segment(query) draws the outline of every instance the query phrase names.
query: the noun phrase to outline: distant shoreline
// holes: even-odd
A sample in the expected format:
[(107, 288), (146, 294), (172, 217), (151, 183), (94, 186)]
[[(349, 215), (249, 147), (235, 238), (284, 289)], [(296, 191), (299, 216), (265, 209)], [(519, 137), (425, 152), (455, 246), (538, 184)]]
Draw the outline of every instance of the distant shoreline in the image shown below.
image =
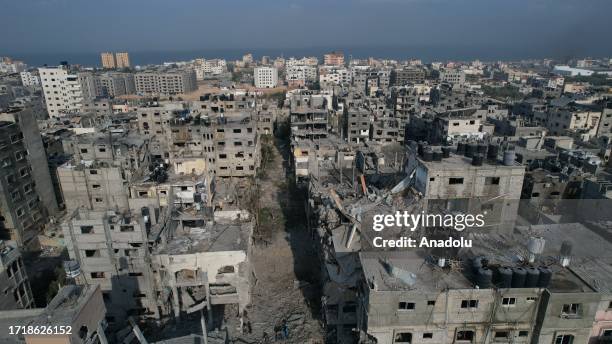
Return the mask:
[[(222, 58), (228, 60), (240, 59), (244, 54), (252, 53), (257, 60), (264, 56), (277, 57), (282, 56), (286, 58), (293, 57), (316, 56), (321, 59), (324, 53), (335, 50), (340, 50), (344, 52), (347, 60), (351, 57), (358, 59), (373, 57), (383, 59), (387, 58), (398, 60), (419, 59), (426, 63), (436, 61), (470, 61), (474, 60), (489, 61), (512, 61), (551, 58), (599, 57), (597, 55), (571, 56), (556, 57), (552, 52), (550, 56), (543, 54), (535, 54), (524, 51), (502, 51), (507, 49), (497, 49), (490, 47), (452, 47), (417, 46), (413, 47), (353, 47), (341, 48), (325, 47), (274, 49), (259, 48), (255, 49), (210, 49), (175, 51), (132, 51), (124, 49), (116, 50), (127, 51), (130, 55), (130, 59), (133, 65), (161, 64), (167, 62), (187, 61), (197, 58)], [(62, 61), (66, 61), (72, 64), (78, 64), (89, 67), (100, 66), (100, 52), (67, 52), (63, 53), (1, 53), (15, 59), (23, 61), (30, 66), (57, 65)]]

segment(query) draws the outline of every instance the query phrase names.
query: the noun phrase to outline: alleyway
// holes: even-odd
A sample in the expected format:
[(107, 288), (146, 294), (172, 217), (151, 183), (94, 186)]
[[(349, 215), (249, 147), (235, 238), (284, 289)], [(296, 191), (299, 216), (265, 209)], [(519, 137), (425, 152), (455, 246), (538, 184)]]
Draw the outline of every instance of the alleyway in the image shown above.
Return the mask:
[(269, 158), (263, 169), (262, 176), (257, 178), (259, 201), (259, 226), (255, 234), (256, 241), (252, 255), (252, 263), (256, 279), (253, 288), (252, 306), (247, 310), (253, 331), (240, 338), (250, 343), (261, 343), (265, 331), (273, 341), (275, 325), (280, 325), (284, 319), (288, 322), (289, 338), (283, 343), (323, 343), (323, 331), (320, 324), (320, 288), (318, 282), (320, 267), (317, 257), (312, 245), (312, 239), (307, 227), (305, 210), (306, 192), (302, 190), (297, 190), (291, 181), (288, 165), (289, 144), (283, 140), (276, 138), (263, 139), (262, 145), (268, 145)]

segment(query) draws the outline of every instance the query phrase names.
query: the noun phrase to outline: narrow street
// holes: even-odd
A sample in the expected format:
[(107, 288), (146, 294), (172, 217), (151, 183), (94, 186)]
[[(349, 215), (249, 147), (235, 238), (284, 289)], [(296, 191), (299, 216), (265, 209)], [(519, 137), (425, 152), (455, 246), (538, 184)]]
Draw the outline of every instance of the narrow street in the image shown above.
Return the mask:
[(320, 269), (317, 255), (313, 248), (311, 235), (307, 230), (305, 209), (306, 191), (295, 189), (288, 169), (289, 143), (279, 138), (264, 138), (261, 143), (268, 146), (269, 157), (262, 168), (263, 174), (257, 178), (259, 201), (259, 225), (255, 232), (255, 243), (252, 254), (252, 261), (255, 278), (253, 287), (252, 306), (246, 311), (253, 330), (240, 338), (250, 343), (263, 343), (264, 331), (273, 342), (275, 334), (275, 325), (281, 325), (284, 319), (288, 322), (289, 338), (281, 342), (290, 343), (324, 343), (324, 336), (320, 321), (320, 290), (318, 277)]

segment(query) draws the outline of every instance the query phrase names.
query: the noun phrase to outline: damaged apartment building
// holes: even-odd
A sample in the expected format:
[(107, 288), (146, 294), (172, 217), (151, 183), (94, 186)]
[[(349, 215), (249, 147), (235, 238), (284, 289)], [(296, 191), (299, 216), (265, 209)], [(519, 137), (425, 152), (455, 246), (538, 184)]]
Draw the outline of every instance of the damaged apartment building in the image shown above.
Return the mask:
[[(385, 182), (378, 171), (358, 168), (356, 179), (328, 176), (310, 180), (309, 207), (312, 215), (310, 224), (318, 234), (323, 282), (322, 312), (330, 341), (341, 343), (530, 343), (606, 343), (611, 337), (609, 317), (611, 302), (611, 283), (605, 239), (578, 223), (520, 226), (514, 225), (518, 207), (524, 168), (515, 162), (512, 150), (493, 145), (485, 147), (423, 147), (410, 143), (406, 149), (406, 164), (404, 170)], [(484, 227), (450, 235), (454, 237), (463, 236), (475, 241), (471, 247), (394, 249), (374, 247), (372, 239), (381, 234), (372, 230), (372, 214), (392, 214), (397, 210), (408, 210), (412, 213), (478, 213), (487, 210)], [(385, 228), (389, 239), (411, 234), (409, 230), (392, 226)], [(450, 230), (441, 228), (429, 234), (435, 237), (448, 237)]]
[[(252, 226), (248, 212), (241, 210), (234, 201), (219, 201), (228, 199), (223, 183), (215, 184), (214, 170), (202, 154), (192, 154), (159, 156), (159, 142), (156, 136), (134, 132), (124, 128), (74, 136), (65, 142), (65, 151), (73, 153), (73, 159), (57, 169), (67, 209), (68, 216), (61, 226), (71, 260), (64, 265), (67, 272), (79, 285), (99, 285), (108, 310), (107, 319), (110, 326), (121, 326), (129, 315), (142, 320), (164, 321), (169, 318), (179, 319), (191, 313), (202, 314), (212, 325), (213, 309), (234, 304), (240, 312), (250, 301), (250, 272), (249, 255)], [(223, 208), (214, 205), (222, 202)], [(199, 127), (193, 126), (194, 134)], [(176, 134), (170, 129), (168, 135)], [(169, 127), (174, 128), (170, 119)]]

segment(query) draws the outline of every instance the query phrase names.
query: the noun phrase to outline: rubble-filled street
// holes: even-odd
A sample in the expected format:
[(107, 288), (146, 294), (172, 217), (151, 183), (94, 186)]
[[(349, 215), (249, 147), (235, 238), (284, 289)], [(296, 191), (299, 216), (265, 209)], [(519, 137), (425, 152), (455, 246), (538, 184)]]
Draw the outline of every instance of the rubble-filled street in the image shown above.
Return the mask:
[[(276, 139), (274, 143), (269, 142), (272, 154), (264, 175), (257, 179), (259, 204), (259, 224), (255, 234), (255, 243), (252, 253), (252, 260), (254, 275), (251, 306), (247, 310), (243, 335), (238, 337), (247, 343), (265, 343), (266, 334), (272, 343), (280, 327), (282, 334), (283, 320), (287, 321), (288, 337), (283, 341), (287, 343), (323, 343), (323, 331), (320, 321), (320, 295), (318, 281), (319, 261), (311, 243), (312, 239), (306, 225), (303, 193), (288, 189), (293, 188), (287, 171), (287, 157), (289, 146), (281, 139)], [(247, 321), (251, 323), (251, 332), (248, 328)]]

